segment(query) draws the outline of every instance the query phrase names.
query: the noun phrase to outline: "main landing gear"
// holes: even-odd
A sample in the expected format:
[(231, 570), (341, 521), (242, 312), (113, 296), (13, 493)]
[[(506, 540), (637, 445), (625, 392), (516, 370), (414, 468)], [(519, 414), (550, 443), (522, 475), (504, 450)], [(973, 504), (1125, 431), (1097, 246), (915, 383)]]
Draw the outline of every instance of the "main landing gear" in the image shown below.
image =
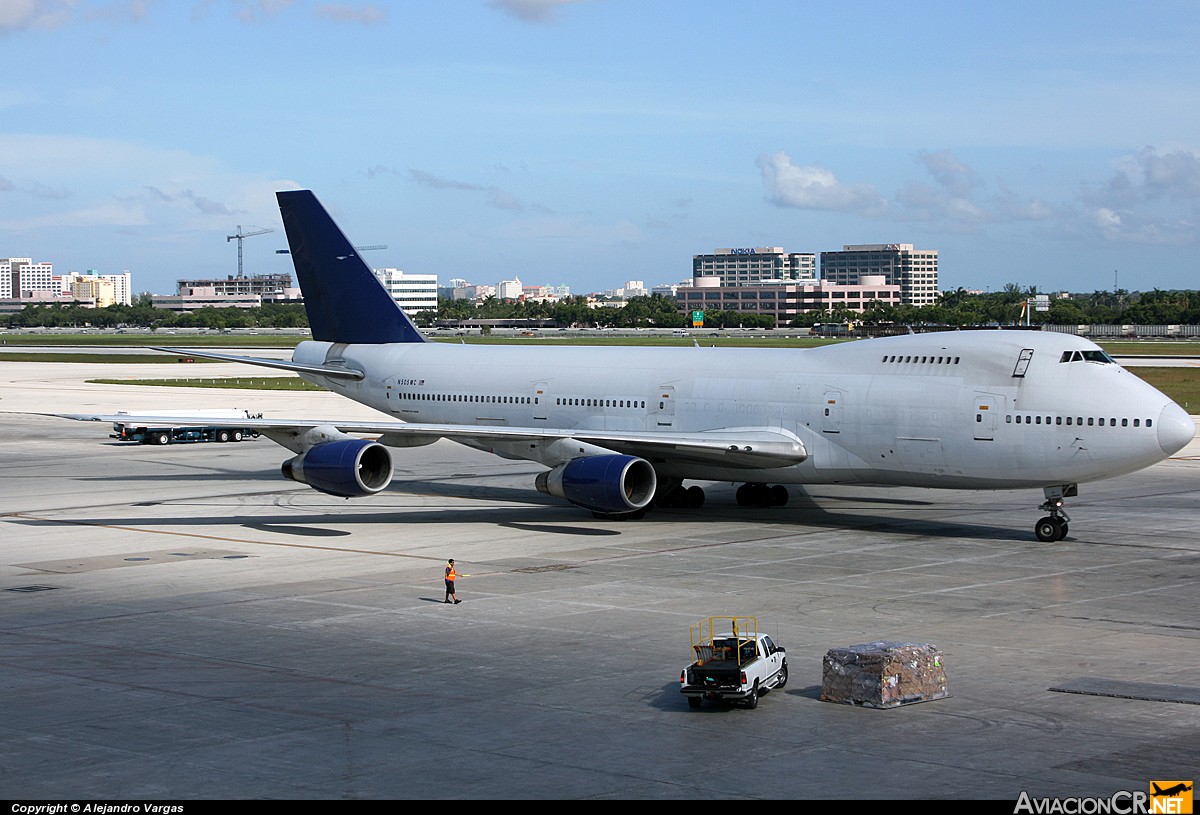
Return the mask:
[(760, 483), (748, 483), (742, 484), (736, 491), (735, 496), (738, 506), (762, 507), (781, 506), (786, 504), (789, 498), (788, 489), (782, 485), (768, 485)]
[(1075, 497), (1078, 493), (1077, 485), (1071, 484), (1043, 488), (1046, 501), (1039, 507), (1050, 514), (1038, 520), (1034, 530), (1038, 540), (1044, 542), (1051, 542), (1064, 539), (1068, 532), (1069, 518), (1063, 509), (1063, 497)]

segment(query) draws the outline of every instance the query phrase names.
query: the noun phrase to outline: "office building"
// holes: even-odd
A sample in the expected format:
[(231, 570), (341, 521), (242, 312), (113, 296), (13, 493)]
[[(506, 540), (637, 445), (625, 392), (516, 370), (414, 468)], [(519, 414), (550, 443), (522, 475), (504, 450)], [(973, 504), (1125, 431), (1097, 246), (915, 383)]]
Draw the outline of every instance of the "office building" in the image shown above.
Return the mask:
[(741, 286), (714, 285), (706, 280), (697, 285), (677, 288), (675, 299), (680, 312), (686, 314), (696, 311), (735, 311), (775, 316), (777, 325), (785, 325), (805, 313), (814, 311), (835, 314), (842, 312), (862, 313), (875, 302), (888, 306), (900, 305), (901, 299), (900, 286), (886, 282), (882, 276), (864, 276), (861, 282), (851, 285), (842, 285), (822, 280), (803, 283), (769, 283)]
[(816, 279), (816, 257), (814, 253), (786, 253), (782, 247), (756, 247), (752, 248), (718, 248), (711, 254), (693, 255), (693, 279), (708, 278), (720, 278), (723, 285), (747, 285), (769, 280), (790, 281), (812, 281)]
[(938, 280), (938, 252), (934, 250), (915, 250), (912, 244), (871, 244), (867, 245), (845, 245), (842, 251), (821, 252), (820, 269), (822, 280), (842, 285), (855, 285), (865, 276), (883, 276), (887, 283), (899, 286), (903, 303), (918, 306), (933, 305), (939, 297)]

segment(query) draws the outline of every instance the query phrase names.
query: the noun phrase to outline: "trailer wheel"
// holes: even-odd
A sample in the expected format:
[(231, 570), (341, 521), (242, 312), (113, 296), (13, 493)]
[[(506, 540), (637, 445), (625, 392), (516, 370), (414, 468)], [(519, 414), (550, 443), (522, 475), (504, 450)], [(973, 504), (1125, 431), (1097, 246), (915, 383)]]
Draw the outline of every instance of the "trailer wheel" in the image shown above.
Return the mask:
[(221, 442), (228, 442), (230, 439), (230, 433), (225, 430), (220, 430), (216, 435), (216, 441)]
[(234, 442), (240, 442), (243, 437), (242, 431), (234, 431), (232, 438)]
[(154, 438), (154, 442), (159, 445), (165, 445), (170, 443), (170, 437), (169, 433), (163, 432), (155, 434)]
[(701, 698), (697, 696), (688, 696), (688, 704), (691, 709), (699, 709), (701, 706)]

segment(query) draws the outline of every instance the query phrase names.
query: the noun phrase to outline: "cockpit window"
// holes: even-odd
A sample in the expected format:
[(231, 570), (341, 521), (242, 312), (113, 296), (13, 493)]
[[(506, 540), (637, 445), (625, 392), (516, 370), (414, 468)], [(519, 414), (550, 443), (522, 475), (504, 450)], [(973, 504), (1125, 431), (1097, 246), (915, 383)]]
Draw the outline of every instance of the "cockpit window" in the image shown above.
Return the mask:
[(1115, 364), (1115, 360), (1102, 350), (1090, 350), (1080, 351), (1076, 350), (1074, 351), (1064, 351), (1060, 359), (1060, 363), (1086, 361), (1109, 364)]

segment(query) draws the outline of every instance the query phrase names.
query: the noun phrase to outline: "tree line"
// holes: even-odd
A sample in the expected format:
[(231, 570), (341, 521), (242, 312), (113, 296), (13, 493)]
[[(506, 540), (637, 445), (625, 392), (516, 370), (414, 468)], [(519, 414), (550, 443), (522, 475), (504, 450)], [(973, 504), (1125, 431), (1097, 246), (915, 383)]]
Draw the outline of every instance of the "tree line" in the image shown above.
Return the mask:
[[(1010, 284), (997, 292), (979, 293), (958, 289), (942, 293), (936, 304), (926, 306), (871, 304), (860, 314), (845, 308), (808, 312), (787, 324), (790, 328), (829, 323), (917, 325), (1114, 324), (1200, 324), (1200, 290), (1100, 291), (1050, 299), (1048, 311), (1028, 311), (1036, 291)], [(153, 308), (147, 294), (132, 304), (93, 308), (67, 304), (29, 305), (19, 312), (0, 316), (0, 327), (95, 328), (300, 328), (308, 326), (303, 304), (266, 304), (257, 308), (205, 308), (184, 314)], [(561, 327), (676, 328), (692, 326), (692, 312), (681, 312), (674, 298), (656, 294), (592, 308), (587, 297), (573, 296), (554, 302), (514, 301), (490, 297), (480, 301), (440, 299), (437, 311), (419, 311), (413, 319), (423, 327), (475, 319), (546, 319)], [(750, 312), (705, 310), (705, 328), (778, 328), (774, 316)]]

